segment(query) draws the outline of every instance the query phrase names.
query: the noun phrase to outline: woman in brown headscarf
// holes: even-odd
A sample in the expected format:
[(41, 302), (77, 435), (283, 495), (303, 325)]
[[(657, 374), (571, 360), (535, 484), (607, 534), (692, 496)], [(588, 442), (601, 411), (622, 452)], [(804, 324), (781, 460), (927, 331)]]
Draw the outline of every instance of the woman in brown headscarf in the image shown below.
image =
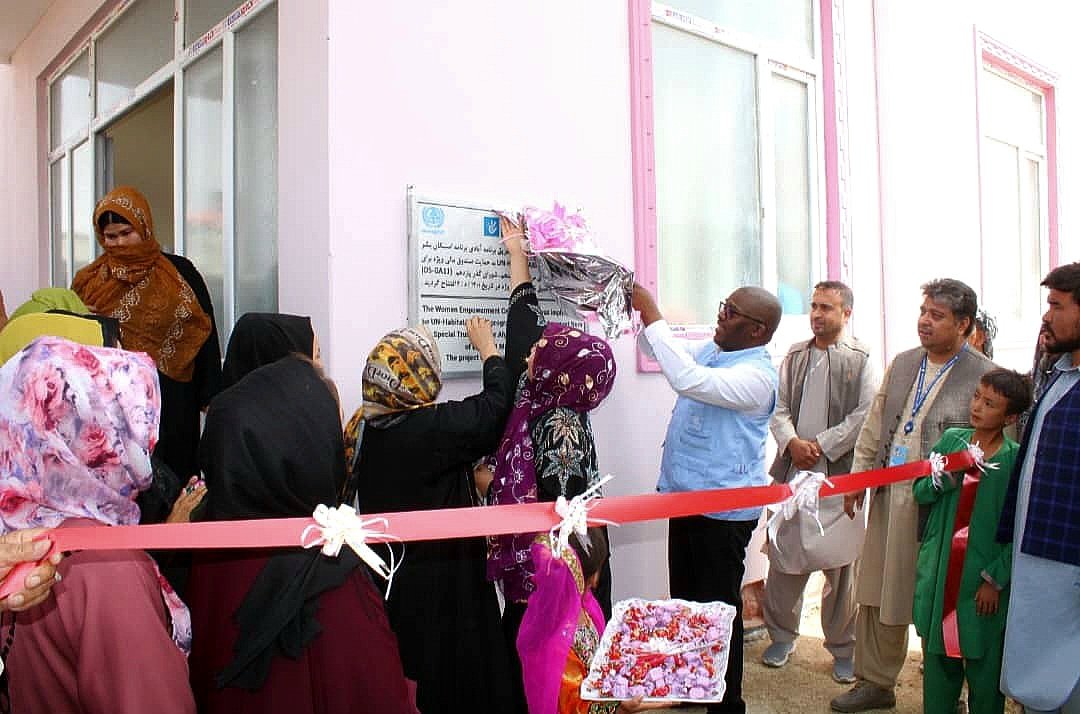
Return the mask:
[(203, 278), (188, 259), (163, 252), (156, 239), (150, 208), (144, 196), (133, 187), (121, 186), (111, 191), (97, 204), (93, 217), (95, 233), (104, 254), (76, 274), (71, 287), (95, 313), (116, 318), (120, 322), (121, 342), (126, 350), (147, 352), (158, 366), (162, 395), (160, 439), (153, 454), (184, 480), (198, 472), (199, 413), (221, 388), (221, 356), (211, 300)]

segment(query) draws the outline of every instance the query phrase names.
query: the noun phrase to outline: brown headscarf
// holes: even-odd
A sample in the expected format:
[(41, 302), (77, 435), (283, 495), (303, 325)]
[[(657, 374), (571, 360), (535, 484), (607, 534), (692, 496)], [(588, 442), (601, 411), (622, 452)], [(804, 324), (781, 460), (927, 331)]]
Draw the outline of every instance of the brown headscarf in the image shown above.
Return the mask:
[(427, 326), (421, 325), (415, 328), (407, 327), (392, 331), (383, 337), (369, 355), (363, 375), (363, 404), (352, 416), (345, 428), (345, 445), (347, 464), (353, 465), (362, 436), (363, 421), (378, 416), (421, 408), (434, 403), (442, 388), (441, 373), (442, 361), (437, 342)]
[[(188, 382), (192, 379), (194, 359), (211, 332), (211, 319), (201, 307), (192, 289), (162, 252), (154, 234), (150, 208), (144, 196), (133, 187), (121, 186), (108, 193), (96, 206), (93, 217), (95, 234), (105, 253), (76, 274), (71, 287), (88, 305), (93, 305), (98, 312), (118, 319), (121, 327), (121, 341), (125, 349), (149, 353), (162, 373), (177, 381)], [(136, 245), (106, 247), (98, 219), (104, 212), (113, 212), (127, 220), (144, 239)]]

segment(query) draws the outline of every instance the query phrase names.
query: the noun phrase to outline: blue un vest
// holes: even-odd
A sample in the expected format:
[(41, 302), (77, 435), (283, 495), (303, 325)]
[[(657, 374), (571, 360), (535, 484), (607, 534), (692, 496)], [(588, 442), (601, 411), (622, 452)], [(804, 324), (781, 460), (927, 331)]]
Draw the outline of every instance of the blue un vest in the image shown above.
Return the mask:
[[(664, 444), (658, 488), (659, 492), (681, 492), (699, 490), (763, 485), (767, 483), (765, 459), (765, 448), (771, 414), (775, 406), (775, 392), (778, 380), (775, 368), (764, 346), (726, 353), (707, 345), (694, 357), (697, 363), (707, 367), (729, 367), (744, 363), (753, 363), (769, 375), (774, 385), (774, 397), (767, 414), (753, 415), (718, 406), (711, 405), (682, 396), (677, 399)], [(760, 516), (761, 508), (704, 514), (719, 520), (754, 520)]]

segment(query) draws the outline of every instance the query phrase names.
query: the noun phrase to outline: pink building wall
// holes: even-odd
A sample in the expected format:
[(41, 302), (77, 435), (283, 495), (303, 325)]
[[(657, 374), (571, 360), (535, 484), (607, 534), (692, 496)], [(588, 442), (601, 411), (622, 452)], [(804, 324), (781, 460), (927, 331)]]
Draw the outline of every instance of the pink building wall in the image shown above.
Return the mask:
[(102, 4), (99, 0), (65, 0), (53, 4), (32, 32), (13, 53), (10, 64), (0, 66), (0, 211), (9, 218), (9, 228), (0, 232), (0, 283), (8, 306), (17, 305), (48, 280), (48, 246), (47, 237), (48, 207), (47, 170), (45, 166), (47, 117), (43, 75), (53, 65), (59, 62), (72, 39), (95, 15)]
[[(981, 285), (978, 144), (975, 105), (976, 64), (973, 27), (979, 29), (1061, 75), (1058, 91), (1058, 180), (1060, 196), (1058, 261), (1076, 261), (1080, 245), (1070, 229), (1067, 196), (1076, 195), (1076, 184), (1069, 181), (1069, 170), (1080, 158), (1064, 117), (1074, 116), (1076, 104), (1069, 101), (1068, 88), (1076, 88), (1075, 62), (1069, 59), (1068, 25), (1057, 2), (1037, 2), (1023, 7), (1003, 2), (934, 3), (921, 1), (904, 3), (876, 2), (874, 31), (877, 47), (882, 211), (881, 230), (885, 261), (883, 299), (888, 308), (884, 336), (890, 356), (913, 345), (919, 283), (945, 274), (967, 281), (982, 294), (994, 286)], [(997, 346), (997, 361), (1014, 368), (1028, 369), (1038, 325), (1032, 324), (1030, 339)]]
[[(627, 8), (622, 2), (582, 3), (564, 0), (540, 4), (486, 0), (451, 9), (405, 3), (358, 4), (330, 2), (330, 205), (332, 245), (332, 370), (347, 403), (355, 404), (360, 392), (361, 367), (371, 346), (387, 330), (404, 323), (407, 314), (405, 188), (410, 183), (425, 193), (493, 203), (547, 202), (553, 199), (584, 207), (614, 257), (634, 263), (631, 177)], [(633, 341), (627, 336), (614, 345), (619, 367), (617, 389), (594, 414), (601, 471), (618, 475), (606, 492), (618, 494), (653, 490), (664, 429), (674, 398), (661, 376), (637, 373)], [(615, 585), (619, 594), (662, 595), (666, 588), (663, 523), (626, 525), (613, 532)], [(448, 385), (449, 396), (462, 396), (479, 388), (476, 381)]]

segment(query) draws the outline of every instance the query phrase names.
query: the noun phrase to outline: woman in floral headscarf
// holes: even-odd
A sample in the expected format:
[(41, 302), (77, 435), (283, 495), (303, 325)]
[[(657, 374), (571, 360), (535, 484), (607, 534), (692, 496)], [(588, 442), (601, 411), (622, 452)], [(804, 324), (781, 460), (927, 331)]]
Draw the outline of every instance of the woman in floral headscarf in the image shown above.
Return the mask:
[[(475, 506), (472, 464), (496, 447), (512, 399), (512, 385), (504, 359), (497, 352), (489, 321), (474, 317), (467, 322), (468, 337), (483, 361), (483, 392), (462, 400), (434, 403), (441, 389), (441, 356), (432, 334), (425, 328), (406, 328), (388, 333), (371, 352), (363, 373), (363, 405), (348, 425), (346, 437), (360, 508), (365, 513)], [(500, 629), (497, 595), (484, 570), (486, 548), (483, 538), (408, 543), (387, 602), (389, 621), (397, 634), (405, 675), (417, 681), (417, 706), (425, 714), (445, 712), (504, 712), (510, 709), (507, 663), (509, 655)]]
[(211, 300), (203, 278), (188, 259), (163, 252), (156, 238), (150, 208), (144, 196), (133, 187), (122, 186), (111, 191), (97, 204), (93, 217), (95, 233), (103, 254), (76, 274), (71, 287), (93, 312), (119, 319), (123, 348), (149, 354), (159, 370), (162, 396), (161, 437), (154, 454), (182, 479), (196, 473), (200, 412), (221, 388), (221, 356)]
[[(150, 452), (156, 441), (160, 401), (155, 367), (145, 355), (113, 349), (83, 346), (55, 337), (41, 337), (0, 367), (0, 527), (4, 532), (31, 527), (65, 528), (136, 524), (140, 516), (134, 497), (149, 485), (152, 477)], [(71, 554), (57, 569), (63, 580), (54, 587), (55, 598), (27, 614), (4, 618), (0, 641), (5, 643), (2, 655), (9, 677), (11, 709), (20, 712), (195, 712), (185, 657), (192, 640), (188, 610), (164, 580), (151, 559), (142, 551), (88, 551)], [(133, 646), (138, 655), (138, 675), (117, 664), (129, 660)]]

